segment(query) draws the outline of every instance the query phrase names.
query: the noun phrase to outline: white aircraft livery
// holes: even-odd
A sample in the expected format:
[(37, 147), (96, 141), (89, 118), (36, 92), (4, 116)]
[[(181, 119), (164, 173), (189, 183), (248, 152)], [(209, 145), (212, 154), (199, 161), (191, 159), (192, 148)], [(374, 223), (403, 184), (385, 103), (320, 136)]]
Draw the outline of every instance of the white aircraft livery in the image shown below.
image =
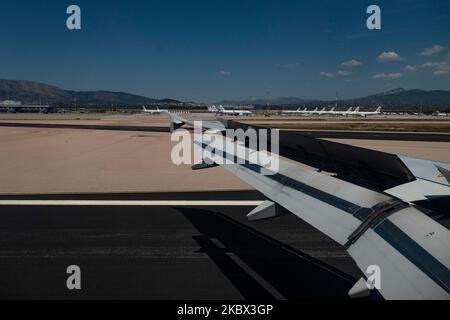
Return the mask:
[(208, 111), (216, 113), (220, 115), (228, 115), (241, 116), (245, 115), (246, 116), (254, 114), (252, 112), (248, 110), (236, 109), (226, 109), (221, 105), (220, 104), (217, 108), (215, 105), (211, 105), (213, 106), (208, 107)]
[(360, 107), (355, 108), (353, 112), (351, 107), (345, 111), (338, 111), (334, 106), (327, 111), (325, 107), (320, 110), (317, 108), (310, 110), (305, 107), (302, 111), (299, 107), (297, 110), (287, 110), (282, 112), (283, 115), (294, 115), (317, 116), (328, 115), (339, 116), (356, 116), (365, 117), (375, 115), (381, 115), (381, 107), (379, 107), (374, 111), (360, 111)]
[(156, 108), (157, 109), (146, 109), (146, 107), (144, 106), (142, 106), (143, 110), (144, 113), (155, 114), (159, 114), (164, 112), (168, 112), (168, 110), (166, 109), (159, 109), (158, 105)]
[(352, 115), (364, 117), (375, 115), (380, 115), (381, 113), (381, 107), (379, 107), (374, 111), (359, 111), (359, 107), (358, 106), (357, 111), (356, 109), (354, 113), (351, 113)]

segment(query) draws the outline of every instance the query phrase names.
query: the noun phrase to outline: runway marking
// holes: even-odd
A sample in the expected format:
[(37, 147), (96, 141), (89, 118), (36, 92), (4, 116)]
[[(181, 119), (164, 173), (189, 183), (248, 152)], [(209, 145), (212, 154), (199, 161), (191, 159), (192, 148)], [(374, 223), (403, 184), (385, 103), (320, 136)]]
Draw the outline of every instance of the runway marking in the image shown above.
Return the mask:
[(260, 205), (263, 201), (229, 200), (0, 200), (0, 206), (256, 206)]
[[(255, 271), (246, 263), (242, 260), (235, 254), (232, 252), (224, 252), (230, 258), (238, 265), (251, 277), (257, 282), (265, 289), (277, 300), (286, 300), (286, 297), (285, 297), (267, 281), (262, 277)], [(218, 248), (222, 249), (226, 249), (226, 246), (219, 240), (215, 238), (211, 238), (211, 240)]]

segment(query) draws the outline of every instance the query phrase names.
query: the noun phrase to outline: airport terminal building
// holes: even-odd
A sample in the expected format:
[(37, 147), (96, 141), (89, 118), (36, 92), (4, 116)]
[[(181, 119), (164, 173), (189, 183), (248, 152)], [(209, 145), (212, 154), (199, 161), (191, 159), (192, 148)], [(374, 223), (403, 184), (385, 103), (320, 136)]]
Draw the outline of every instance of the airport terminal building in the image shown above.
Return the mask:
[(54, 108), (49, 105), (44, 105), (24, 104), (20, 101), (8, 100), (3, 100), (5, 101), (0, 101), (0, 112), (15, 113), (21, 112), (22, 113), (45, 113), (54, 112), (55, 110)]

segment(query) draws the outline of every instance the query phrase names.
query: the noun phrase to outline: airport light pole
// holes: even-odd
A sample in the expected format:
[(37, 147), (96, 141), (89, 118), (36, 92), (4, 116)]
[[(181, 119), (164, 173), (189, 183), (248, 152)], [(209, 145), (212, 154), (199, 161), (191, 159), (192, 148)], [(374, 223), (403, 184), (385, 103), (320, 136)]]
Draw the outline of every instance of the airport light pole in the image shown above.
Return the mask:
[(338, 102), (338, 92), (336, 92), (336, 97), (335, 106), (335, 110), (337, 110)]

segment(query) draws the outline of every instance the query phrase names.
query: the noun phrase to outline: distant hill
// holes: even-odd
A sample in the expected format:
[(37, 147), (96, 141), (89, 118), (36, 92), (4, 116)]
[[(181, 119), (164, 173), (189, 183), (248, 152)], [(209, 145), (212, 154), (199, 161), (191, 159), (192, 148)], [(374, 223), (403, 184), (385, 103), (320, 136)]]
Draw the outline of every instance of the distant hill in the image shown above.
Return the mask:
[(57, 87), (35, 82), (28, 81), (6, 80), (0, 80), (0, 100), (20, 100), (24, 102), (34, 102), (42, 100), (51, 101), (60, 101), (68, 98), (68, 94), (63, 90)]
[[(398, 108), (405, 107), (417, 107), (422, 106), (425, 108), (433, 108), (450, 109), (450, 91), (437, 90), (427, 91), (418, 89), (406, 90), (402, 88), (398, 88), (396, 89), (356, 99), (339, 100), (337, 104), (341, 105), (358, 106), (356, 105), (366, 106), (376, 106), (380, 105), (386, 107), (394, 107)], [(238, 105), (246, 105), (250, 104), (257, 105), (266, 105), (268, 101), (271, 106), (275, 105), (279, 106), (300, 105), (304, 103), (308, 106), (325, 106), (334, 104), (336, 101), (314, 100), (304, 100), (300, 98), (290, 97), (281, 97), (269, 101), (263, 99), (253, 100), (224, 100), (219, 102), (219, 104)]]
[[(100, 106), (109, 106), (112, 104), (119, 106), (134, 106), (143, 104), (162, 103), (171, 103), (175, 104), (181, 102), (173, 99), (164, 99), (160, 100), (141, 96), (123, 92), (99, 91), (80, 91), (64, 90), (55, 86), (37, 82), (17, 80), (0, 80), (0, 100), (19, 100), (25, 103), (37, 103), (71, 105), (75, 102), (79, 105), (88, 104), (92, 104)], [(406, 90), (402, 88), (396, 89), (360, 98), (354, 99), (342, 100), (338, 101), (339, 105), (343, 105), (354, 106), (358, 105), (365, 106), (376, 106), (380, 105), (385, 107), (398, 108), (419, 107), (439, 109), (441, 110), (450, 109), (450, 91), (437, 90), (427, 91), (418, 89)], [(264, 99), (244, 100), (225, 100), (218, 102), (218, 104), (229, 105), (255, 105), (264, 106), (268, 103), (272, 106), (300, 106), (305, 103), (307, 107), (316, 106), (324, 106), (333, 105), (336, 101), (314, 100), (305, 100), (295, 97), (281, 97), (269, 101)]]
[(270, 105), (292, 105), (303, 104), (304, 100), (300, 98), (294, 97), (280, 97), (272, 100), (262, 99), (240, 100), (223, 100), (217, 103), (217, 104), (228, 105), (265, 105), (269, 102)]
[(437, 90), (427, 91), (418, 89), (406, 90), (402, 88), (397, 89), (357, 99), (346, 100), (346, 103), (356, 105), (382, 105), (386, 107), (416, 107), (421, 105), (426, 108), (435, 107), (449, 109), (450, 107), (450, 91)]
[(0, 80), (0, 100), (19, 100), (25, 103), (38, 103), (40, 102), (48, 104), (71, 104), (75, 102), (79, 104), (111, 105), (126, 106), (155, 103), (180, 103), (176, 100), (168, 99), (159, 100), (145, 97), (123, 92), (99, 91), (78, 91), (64, 90), (57, 87), (37, 82), (17, 80)]

